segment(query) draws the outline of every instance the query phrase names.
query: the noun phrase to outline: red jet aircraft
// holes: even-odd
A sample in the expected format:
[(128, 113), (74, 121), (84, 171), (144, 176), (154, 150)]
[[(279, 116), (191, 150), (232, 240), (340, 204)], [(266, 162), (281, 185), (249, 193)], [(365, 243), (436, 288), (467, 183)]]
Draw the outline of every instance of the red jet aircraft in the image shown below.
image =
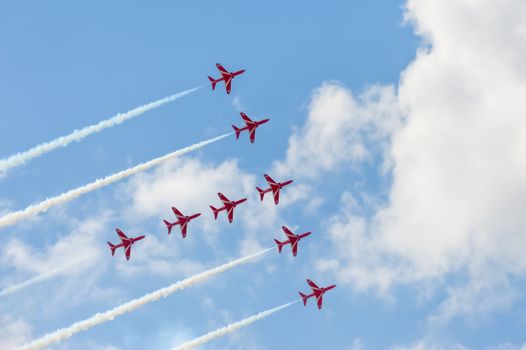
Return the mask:
[(278, 247), (279, 252), (280, 254), (283, 247), (283, 246), (287, 244), (291, 244), (291, 247), (294, 258), (297, 254), (298, 242), (299, 241), (303, 238), (311, 234), (311, 232), (308, 232), (298, 235), (293, 234), (286, 226), (282, 226), (282, 228), (288, 238), (288, 240), (287, 241), (281, 242), (276, 239), (274, 239)]
[(333, 285), (323, 288), (318, 287), (316, 284), (309, 279), (307, 279), (307, 282), (311, 288), (312, 288), (313, 292), (312, 294), (306, 295), (300, 292), (299, 293), (303, 301), (304, 305), (306, 305), (307, 301), (310, 297), (315, 296), (317, 300), (317, 303), (318, 309), (322, 309), (323, 299), (323, 294), (328, 291), (336, 287), (336, 285)]
[(115, 245), (111, 244), (113, 243), (107, 242), (111, 250), (112, 254), (112, 256), (114, 256), (115, 250), (120, 247), (123, 247), (125, 252), (126, 260), (130, 260), (131, 247), (134, 243), (144, 238), (145, 237), (144, 235), (133, 238), (130, 238), (125, 235), (120, 229), (116, 228), (116, 231), (118, 235), (122, 242), (119, 244)]
[(188, 216), (183, 215), (177, 208), (173, 207), (172, 206), (172, 211), (173, 211), (178, 220), (177, 222), (171, 223), (166, 220), (163, 220), (166, 225), (168, 230), (168, 234), (172, 233), (171, 232), (172, 227), (176, 225), (180, 225), (181, 226), (181, 230), (182, 236), (184, 239), (186, 237), (187, 227), (188, 222), (200, 216), (202, 214), (200, 213), (199, 213)]
[(220, 72), (222, 77), (217, 79), (215, 79), (209, 76), (208, 77), (212, 85), (212, 88), (214, 91), (216, 83), (217, 83), (224, 80), (225, 84), (227, 94), (230, 94), (231, 88), (231, 83), (233, 78), (245, 72), (245, 70), (242, 70), (234, 72), (228, 72), (221, 64), (217, 63), (216, 66)]
[(239, 138), (240, 132), (245, 131), (243, 130), (248, 130), (249, 134), (250, 142), (253, 143), (255, 139), (255, 134), (256, 128), (265, 123), (269, 121), (269, 119), (264, 119), (260, 121), (254, 121), (249, 118), (245, 113), (241, 112), (240, 111), (241, 118), (245, 121), (246, 125), (245, 127), (239, 128), (234, 125), (232, 125), (233, 129), (235, 130), (236, 138), (237, 139)]
[(221, 193), (218, 193), (219, 198), (220, 198), (224, 205), (224, 206), (220, 208), (216, 208), (210, 205), (210, 207), (212, 210), (214, 214), (214, 218), (217, 219), (218, 215), (219, 212), (225, 210), (227, 211), (228, 219), (231, 224), (233, 220), (234, 209), (237, 205), (242, 203), (246, 201), (248, 199), (244, 198), (237, 201), (231, 201), (225, 196)]
[(287, 185), (288, 185), (293, 182), (293, 180), (289, 180), (281, 183), (274, 181), (269, 175), (265, 174), (264, 175), (264, 176), (266, 180), (270, 187), (270, 188), (263, 190), (261, 188), (257, 187), (256, 188), (259, 193), (261, 201), (263, 201), (264, 197), (265, 194), (272, 191), (274, 199), (276, 206), (279, 202), (279, 198), (280, 190)]

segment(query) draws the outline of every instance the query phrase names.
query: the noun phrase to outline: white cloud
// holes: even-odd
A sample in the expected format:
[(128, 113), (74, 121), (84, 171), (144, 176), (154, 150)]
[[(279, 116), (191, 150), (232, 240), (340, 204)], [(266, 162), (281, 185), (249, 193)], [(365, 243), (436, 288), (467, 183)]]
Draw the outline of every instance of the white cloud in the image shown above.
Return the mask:
[[(410, 345), (396, 345), (391, 347), (392, 350), (468, 350), (472, 348), (470, 348), (458, 343), (452, 343), (436, 340), (427, 339), (423, 339), (416, 342)], [(486, 349), (491, 350), (526, 350), (526, 344), (520, 345), (516, 345), (509, 343), (504, 343), (494, 346), (487, 347)]]
[[(357, 98), (339, 84), (325, 84), (314, 93), (306, 124), (291, 137), (286, 159), (276, 167), (314, 178), (321, 172), (345, 166), (354, 169), (374, 151), (384, 155), (384, 169), (392, 169), (392, 187), (382, 208), (374, 207), (372, 218), (349, 191), (342, 196), (342, 210), (329, 221), (329, 231), (336, 253), (317, 262), (319, 271), (332, 271), (341, 282), (346, 282), (361, 291), (373, 288), (385, 296), (396, 283), (408, 283), (418, 288), (431, 284), (436, 288), (445, 288), (448, 296), (431, 320), (443, 322), (457, 315), (481, 315), (510, 307), (518, 294), (508, 277), (526, 275), (526, 223), (523, 212), (526, 199), (526, 70), (523, 64), (526, 59), (526, 1), (508, 0), (503, 2), (462, 0), (410, 0), (407, 4), (407, 19), (414, 23), (429, 45), (421, 49), (416, 58), (402, 74), (397, 97), (393, 88), (376, 86)], [(445, 278), (452, 274), (466, 277), (452, 282)]]
[[(55, 268), (70, 264), (75, 261), (83, 261), (83, 266), (93, 264), (99, 257), (99, 243), (97, 240), (99, 236), (106, 228), (106, 223), (110, 213), (103, 213), (99, 217), (87, 220), (83, 222), (76, 222), (71, 226), (75, 227), (70, 234), (60, 238), (57, 242), (42, 249), (38, 250), (16, 238), (12, 239), (5, 244), (2, 253), (1, 260), (3, 264), (12, 266), (21, 272), (29, 272), (43, 274)], [(70, 273), (74, 273), (79, 269), (70, 271)]]
[[(174, 219), (171, 209), (173, 205), (187, 215), (199, 212), (203, 213), (201, 217), (192, 222), (193, 226), (188, 226), (189, 233), (197, 227), (208, 232), (217, 232), (217, 223), (213, 220), (209, 220), (212, 215), (209, 205), (216, 206), (220, 204), (217, 192), (222, 192), (232, 200), (240, 198), (253, 191), (254, 177), (242, 171), (238, 166), (236, 161), (228, 160), (218, 165), (204, 163), (196, 159), (190, 158), (179, 158), (164, 165), (149, 173), (143, 173), (133, 178), (124, 190), (124, 197), (131, 199), (127, 217), (131, 220), (143, 220), (147, 218), (158, 218), (161, 224), (161, 218)], [(239, 215), (244, 209), (240, 206), (236, 209), (235, 216)], [(220, 216), (217, 221), (222, 222), (224, 218)]]
[[(241, 170), (235, 160), (227, 160), (218, 164), (206, 163), (196, 159), (187, 157), (174, 160), (150, 173), (144, 173), (135, 177), (122, 189), (123, 197), (129, 203), (127, 211), (124, 216), (132, 222), (137, 222), (149, 218), (158, 218), (160, 226), (164, 227), (160, 219), (174, 220), (170, 207), (175, 206), (185, 214), (201, 212), (202, 216), (193, 221), (188, 227), (188, 235), (196, 235), (205, 233), (204, 239), (214, 247), (219, 229), (229, 227), (223, 211), (215, 221), (208, 205), (220, 206), (221, 204), (216, 192), (222, 192), (231, 200), (247, 197), (247, 201), (235, 209), (234, 223), (239, 222), (243, 228), (243, 234), (240, 245), (240, 254), (245, 255), (256, 251), (273, 244), (272, 240), (263, 241), (259, 233), (268, 231), (279, 233), (279, 210), (305, 197), (299, 192), (291, 198), (283, 197), (285, 202), (276, 207), (270, 197), (261, 202), (255, 186), (266, 184), (263, 176), (259, 177)], [(176, 228), (175, 234), (180, 235)], [(282, 191), (289, 191), (288, 187)]]
[(146, 274), (150, 275), (154, 274), (167, 277), (178, 276), (188, 276), (204, 270), (204, 265), (200, 262), (185, 258), (181, 256), (181, 252), (176, 242), (171, 242), (178, 237), (163, 237), (162, 241), (155, 235), (146, 233), (146, 237), (135, 245), (132, 249), (132, 260), (128, 261), (124, 259), (124, 253), (121, 248), (114, 257), (115, 268), (120, 275), (135, 276)]
[(434, 342), (427, 340), (422, 340), (408, 346), (399, 346), (399, 345), (391, 347), (392, 350), (468, 350), (470, 349), (460, 344), (449, 344), (445, 345)]
[(351, 347), (350, 346), (349, 350), (364, 350), (366, 349), (363, 340), (360, 338), (354, 338)]
[[(107, 269), (107, 260), (101, 259), (101, 252), (107, 253), (104, 242), (100, 240), (101, 234), (105, 231), (107, 219), (111, 216), (109, 212), (105, 212), (82, 222), (70, 219), (70, 223), (73, 228), (71, 232), (61, 237), (53, 244), (47, 245), (38, 250), (30, 244), (24, 243), (15, 237), (7, 242), (3, 248), (0, 260), (3, 265), (14, 267), (14, 272), (3, 281), (7, 287), (36, 276), (44, 276), (51, 273), (50, 282), (44, 277), (37, 283), (33, 283), (27, 287), (27, 292), (21, 291), (15, 295), (5, 296), (6, 300), (14, 300), (18, 302), (9, 304), (9, 308), (4, 309), (4, 315), (24, 317), (26, 322), (45, 319), (55, 316), (76, 305), (97, 300), (105, 300), (115, 295), (115, 288), (102, 288), (97, 285), (101, 276)], [(56, 275), (52, 273), (56, 268), (68, 265), (76, 261), (78, 263)], [(42, 309), (42, 300), (46, 300), (46, 307)], [(53, 288), (48, 287), (52, 281)], [(39, 297), (35, 299), (35, 292)]]
[(0, 348), (5, 349), (9, 349), (19, 345), (23, 344), (30, 339), (31, 333), (31, 329), (29, 325), (25, 322), (21, 320), (12, 318), (8, 316), (2, 316), (0, 319)]
[(372, 142), (383, 144), (385, 137), (400, 126), (401, 118), (395, 93), (394, 88), (389, 86), (373, 86), (369, 88), (362, 94), (356, 97), (347, 89), (337, 82), (325, 83), (312, 94), (308, 116), (304, 126), (294, 131), (289, 140), (289, 144), (285, 160), (276, 162), (274, 166), (277, 174), (285, 176), (316, 178), (323, 171), (333, 170), (343, 163), (355, 165), (370, 159), (371, 153), (368, 144)]
[(489, 348), (491, 350), (526, 350), (526, 343), (525, 343), (521, 345), (517, 345), (509, 343), (503, 343), (496, 346)]

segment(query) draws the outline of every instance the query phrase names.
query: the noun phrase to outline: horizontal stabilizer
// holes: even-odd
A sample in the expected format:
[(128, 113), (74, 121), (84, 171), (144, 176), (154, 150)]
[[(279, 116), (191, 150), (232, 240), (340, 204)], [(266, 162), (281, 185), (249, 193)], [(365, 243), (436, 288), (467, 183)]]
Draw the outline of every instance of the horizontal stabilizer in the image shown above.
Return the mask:
[(215, 90), (215, 86), (217, 82), (218, 81), (213, 78), (209, 76), (208, 77), (208, 78), (210, 81), (212, 85), (212, 90)]
[(299, 293), (299, 294), (301, 297), (303, 301), (304, 305), (305, 306), (306, 306), (307, 300), (308, 298), (309, 297), (304, 294), (300, 292)]
[(279, 253), (281, 253), (282, 249), (284, 245), (284, 243), (279, 241), (276, 239), (274, 239), (274, 240), (277, 245)]
[(240, 134), (241, 130), (242, 129), (240, 129), (234, 125), (232, 125), (233, 128), (235, 132), (236, 138), (237, 139), (239, 139)]
[(172, 233), (171, 232), (171, 230), (174, 225), (175, 224), (172, 224), (166, 220), (163, 220), (163, 221), (167, 227), (168, 231), (168, 234)]
[(214, 214), (214, 218), (217, 219), (218, 215), (218, 211), (219, 213), (218, 209), (217, 209), (214, 207), (210, 205), (210, 207)]
[(265, 193), (266, 193), (265, 191), (258, 187), (256, 187), (256, 188), (259, 193), (261, 201), (263, 201)]
[(111, 250), (112, 256), (114, 256), (115, 251), (117, 247), (111, 243), (109, 242), (107, 242)]

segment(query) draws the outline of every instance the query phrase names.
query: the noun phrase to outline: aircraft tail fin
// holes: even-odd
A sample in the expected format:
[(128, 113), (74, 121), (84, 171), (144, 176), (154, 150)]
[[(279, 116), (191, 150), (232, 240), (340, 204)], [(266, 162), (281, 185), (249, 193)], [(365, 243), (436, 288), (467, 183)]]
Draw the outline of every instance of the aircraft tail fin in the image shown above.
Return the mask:
[(274, 240), (277, 245), (279, 253), (281, 253), (282, 249), (284, 245), (284, 243), (279, 241), (276, 239), (274, 239)]
[(215, 79), (210, 76), (208, 76), (208, 78), (210, 81), (212, 85), (212, 90), (215, 90), (215, 88), (217, 81)]
[(219, 210), (216, 208), (210, 205), (210, 207), (214, 214), (214, 218), (217, 219)]
[(257, 187), (256, 188), (259, 193), (261, 201), (263, 201), (265, 193), (261, 188)]
[(168, 234), (170, 234), (173, 226), (175, 225), (173, 224), (172, 224), (166, 220), (163, 220), (163, 221), (167, 227), (168, 230)]
[(115, 251), (117, 247), (111, 243), (109, 242), (107, 242), (111, 250), (112, 256), (114, 256)]
[(304, 294), (300, 292), (299, 293), (299, 294), (301, 297), (303, 301), (304, 305), (305, 307), (307, 302), (308, 297)]
[(232, 126), (234, 130), (236, 135), (236, 139), (239, 139), (239, 134), (240, 136), (241, 129), (240, 129), (234, 125), (232, 125)]

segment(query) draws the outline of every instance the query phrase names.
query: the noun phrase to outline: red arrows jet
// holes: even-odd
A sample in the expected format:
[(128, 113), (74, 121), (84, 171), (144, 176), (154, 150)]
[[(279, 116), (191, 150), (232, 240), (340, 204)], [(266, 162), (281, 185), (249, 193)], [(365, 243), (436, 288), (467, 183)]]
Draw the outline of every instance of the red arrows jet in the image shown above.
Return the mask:
[(125, 235), (120, 229), (116, 228), (116, 231), (118, 235), (122, 242), (119, 244), (115, 245), (111, 244), (113, 243), (107, 242), (111, 250), (112, 254), (112, 256), (114, 256), (115, 250), (120, 247), (123, 247), (125, 252), (126, 260), (130, 260), (131, 247), (134, 243), (144, 238), (145, 237), (144, 235), (133, 238), (130, 238)]
[(309, 279), (306, 280), (310, 287), (312, 288), (313, 292), (312, 294), (306, 295), (300, 292), (299, 293), (303, 301), (304, 305), (306, 305), (307, 301), (310, 297), (315, 296), (317, 300), (317, 303), (318, 309), (322, 309), (323, 298), (323, 294), (328, 291), (336, 287), (336, 285), (333, 285), (323, 288), (318, 287), (316, 284)]
[(237, 139), (239, 138), (240, 132), (245, 131), (243, 130), (248, 130), (249, 134), (250, 142), (253, 143), (255, 139), (255, 134), (256, 128), (265, 123), (269, 121), (269, 119), (264, 119), (260, 121), (254, 121), (249, 118), (245, 113), (241, 112), (240, 111), (241, 118), (245, 121), (246, 125), (245, 127), (239, 128), (234, 125), (232, 125), (233, 129), (235, 130), (236, 138)]
[(280, 254), (283, 247), (283, 246), (287, 244), (291, 244), (291, 247), (294, 258), (297, 254), (298, 241), (299, 241), (303, 238), (311, 234), (311, 232), (308, 232), (298, 235), (293, 234), (286, 226), (282, 226), (282, 228), (288, 238), (288, 240), (287, 241), (281, 242), (276, 239), (274, 239), (274, 240), (278, 247), (279, 252)]
[(225, 210), (227, 211), (228, 219), (231, 224), (233, 220), (234, 208), (238, 205), (246, 201), (247, 199), (248, 198), (244, 198), (236, 201), (231, 201), (225, 196), (221, 193), (217, 193), (219, 197), (223, 203), (224, 206), (220, 208), (216, 208), (210, 205), (210, 207), (212, 210), (214, 214), (214, 218), (217, 219), (218, 215), (219, 212)]
[(208, 77), (212, 85), (212, 88), (214, 91), (216, 83), (220, 81), (224, 81), (225, 83), (226, 90), (227, 94), (230, 94), (231, 88), (231, 83), (233, 78), (245, 72), (245, 70), (241, 70), (234, 72), (228, 72), (221, 64), (217, 63), (216, 66), (218, 70), (219, 70), (221, 74), (221, 78), (215, 79), (209, 76)]
[(172, 227), (176, 225), (180, 225), (181, 226), (181, 230), (182, 236), (184, 239), (186, 237), (187, 227), (188, 222), (200, 216), (201, 214), (202, 213), (198, 213), (188, 216), (183, 215), (177, 208), (173, 207), (172, 206), (172, 211), (173, 211), (178, 220), (177, 222), (171, 223), (166, 220), (162, 220), (166, 225), (168, 230), (168, 234), (172, 233), (171, 232)]
[(268, 184), (269, 184), (270, 188), (263, 190), (261, 188), (257, 187), (256, 188), (259, 193), (261, 201), (263, 201), (264, 197), (265, 194), (272, 191), (274, 199), (276, 206), (279, 202), (279, 197), (280, 191), (284, 186), (288, 185), (293, 182), (293, 180), (289, 180), (281, 183), (274, 181), (269, 175), (265, 174), (264, 175), (264, 176)]

